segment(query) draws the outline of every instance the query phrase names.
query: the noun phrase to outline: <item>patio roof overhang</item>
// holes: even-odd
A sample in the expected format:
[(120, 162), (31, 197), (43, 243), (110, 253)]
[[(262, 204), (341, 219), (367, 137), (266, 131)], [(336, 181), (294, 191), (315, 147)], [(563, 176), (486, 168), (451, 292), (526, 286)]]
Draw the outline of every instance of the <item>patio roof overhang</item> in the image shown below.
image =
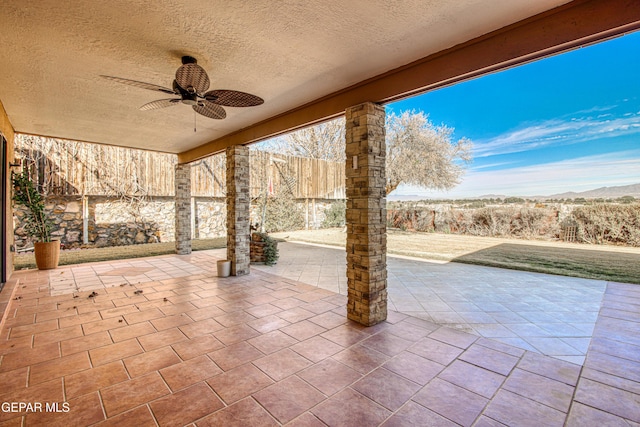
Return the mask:
[[(125, 7), (80, 0), (65, 4), (19, 0), (4, 1), (0, 24), (0, 99), (14, 128), (18, 132), (175, 153), (186, 163), (223, 150), (228, 146), (254, 142), (341, 115), (347, 107), (368, 101), (381, 104), (636, 30), (640, 27), (640, 4), (629, 0), (538, 0), (427, 2), (406, 0), (390, 5), (385, 1), (331, 1), (301, 5), (287, 4), (274, 11), (270, 2), (212, 5), (208, 2), (176, 1), (149, 9), (142, 3)], [(138, 111), (140, 105), (165, 96), (99, 78), (102, 73), (169, 87), (182, 54), (195, 55), (212, 79), (212, 88), (236, 89), (257, 94), (266, 100), (263, 106), (244, 109), (229, 108), (226, 120), (198, 119), (197, 132), (193, 132), (194, 113), (183, 105), (156, 111)]]

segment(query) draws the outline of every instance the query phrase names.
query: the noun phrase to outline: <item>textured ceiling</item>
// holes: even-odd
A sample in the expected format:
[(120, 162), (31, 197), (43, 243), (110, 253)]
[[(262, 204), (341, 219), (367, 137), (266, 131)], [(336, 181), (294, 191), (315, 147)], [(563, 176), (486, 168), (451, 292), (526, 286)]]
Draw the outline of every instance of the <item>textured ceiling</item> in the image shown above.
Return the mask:
[[(115, 0), (104, 1), (86, 0), (3, 0), (0, 10), (0, 98), (15, 129), (19, 132), (177, 153), (182, 152), (287, 111), (364, 80), (562, 4), (564, 0), (327, 0), (323, 1), (263, 0), (242, 1), (168, 0), (159, 2)], [(186, 54), (194, 56), (209, 75), (212, 89), (232, 89), (253, 93), (265, 99), (264, 105), (248, 108), (227, 108), (227, 119), (214, 120), (198, 115), (194, 134), (194, 110), (183, 104), (159, 110), (139, 111), (141, 105), (167, 95), (102, 79), (99, 75), (109, 75), (170, 87), (181, 57)]]

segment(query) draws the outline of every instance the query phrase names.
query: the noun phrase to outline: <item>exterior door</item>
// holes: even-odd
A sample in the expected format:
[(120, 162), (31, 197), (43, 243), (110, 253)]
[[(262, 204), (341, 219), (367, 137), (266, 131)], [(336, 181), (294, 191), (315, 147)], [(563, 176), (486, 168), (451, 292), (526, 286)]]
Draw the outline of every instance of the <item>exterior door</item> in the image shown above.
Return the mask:
[(0, 215), (0, 292), (7, 279), (7, 234), (7, 168), (7, 143), (3, 135), (0, 133), (0, 166), (1, 170), (0, 177), (1, 198)]

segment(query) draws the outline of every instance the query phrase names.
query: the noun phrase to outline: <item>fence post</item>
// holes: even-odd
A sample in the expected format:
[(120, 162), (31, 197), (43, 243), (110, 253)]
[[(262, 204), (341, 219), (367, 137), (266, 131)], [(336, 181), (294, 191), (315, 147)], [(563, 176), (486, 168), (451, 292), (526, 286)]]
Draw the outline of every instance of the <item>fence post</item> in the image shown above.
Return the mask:
[(83, 231), (82, 233), (83, 237), (83, 244), (88, 244), (89, 242), (89, 204), (87, 195), (83, 195), (82, 200), (82, 209)]
[(312, 211), (313, 224), (312, 228), (315, 229), (317, 228), (316, 208), (316, 200), (314, 197), (312, 200)]
[(309, 230), (309, 200), (307, 197), (305, 200), (305, 230)]

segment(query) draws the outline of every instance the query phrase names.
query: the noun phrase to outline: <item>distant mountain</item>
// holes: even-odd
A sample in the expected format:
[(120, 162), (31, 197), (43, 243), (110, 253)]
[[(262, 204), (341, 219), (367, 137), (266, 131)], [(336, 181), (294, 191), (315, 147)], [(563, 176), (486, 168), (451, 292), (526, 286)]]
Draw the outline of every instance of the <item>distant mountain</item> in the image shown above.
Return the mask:
[[(583, 198), (588, 199), (601, 198), (605, 199), (609, 198), (613, 199), (627, 196), (631, 196), (640, 199), (640, 183), (622, 186), (603, 187), (582, 192), (568, 192), (545, 196), (541, 195), (531, 196), (517, 196), (524, 199), (542, 200), (553, 199), (568, 199)], [(387, 201), (406, 201), (429, 200), (429, 197), (414, 195), (397, 195), (393, 194), (387, 197)], [(504, 199), (510, 196), (494, 194), (488, 194), (476, 197), (469, 197), (464, 199)]]
[(587, 199), (592, 198), (617, 198), (627, 196), (632, 196), (640, 199), (640, 183), (638, 184), (634, 184), (623, 186), (603, 187), (582, 192), (569, 192), (551, 195), (552, 196), (541, 197), (548, 199), (566, 199), (583, 198)]
[(429, 198), (425, 196), (413, 195), (396, 195), (392, 194), (388, 196), (387, 195), (387, 200), (390, 201), (412, 201), (425, 200)]
[(478, 199), (480, 200), (485, 199), (504, 199), (508, 197), (509, 196), (504, 195), (494, 194), (485, 194), (487, 195), (482, 195), (478, 197), (472, 197), (468, 199)]

